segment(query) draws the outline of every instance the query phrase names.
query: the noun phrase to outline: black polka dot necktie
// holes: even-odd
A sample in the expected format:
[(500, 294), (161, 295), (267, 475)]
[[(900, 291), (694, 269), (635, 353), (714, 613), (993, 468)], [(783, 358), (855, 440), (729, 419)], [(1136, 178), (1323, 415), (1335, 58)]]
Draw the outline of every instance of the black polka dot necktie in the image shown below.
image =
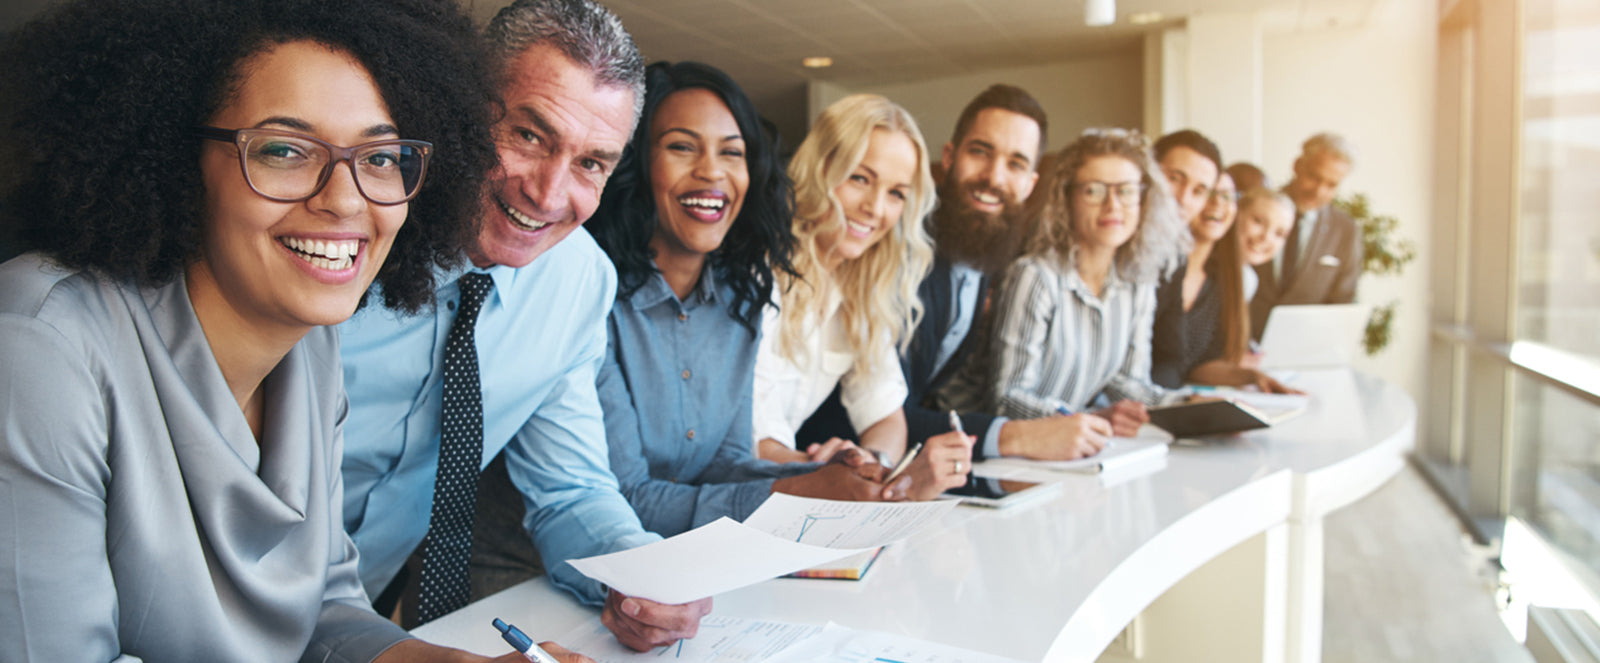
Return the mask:
[(429, 528), (425, 543), (417, 609), (419, 625), (466, 605), (470, 599), (469, 572), (468, 567), (471, 551), (471, 535), (483, 442), (483, 412), (474, 329), (482, 302), (492, 287), (490, 276), (479, 273), (467, 273), (459, 279), (460, 299), (456, 318), (447, 337), (444, 355), (444, 374), (440, 453)]

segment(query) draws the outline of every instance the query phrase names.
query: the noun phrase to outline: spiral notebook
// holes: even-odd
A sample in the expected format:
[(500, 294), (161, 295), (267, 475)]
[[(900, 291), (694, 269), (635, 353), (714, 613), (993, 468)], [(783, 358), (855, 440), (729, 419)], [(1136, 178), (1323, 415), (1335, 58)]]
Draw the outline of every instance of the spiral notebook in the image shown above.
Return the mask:
[(880, 546), (821, 565), (788, 574), (784, 577), (848, 580), (861, 580), (884, 549)]

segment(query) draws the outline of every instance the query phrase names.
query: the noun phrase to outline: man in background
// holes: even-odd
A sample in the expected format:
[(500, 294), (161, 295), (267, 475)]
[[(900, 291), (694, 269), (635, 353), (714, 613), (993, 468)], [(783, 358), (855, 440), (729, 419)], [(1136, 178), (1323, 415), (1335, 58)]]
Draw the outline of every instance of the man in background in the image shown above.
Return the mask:
[(1295, 160), (1293, 177), (1282, 189), (1296, 205), (1296, 220), (1283, 250), (1274, 261), (1256, 267), (1261, 284), (1250, 305), (1252, 334), (1259, 339), (1272, 306), (1280, 305), (1352, 303), (1362, 269), (1363, 255), (1360, 229), (1349, 216), (1332, 205), (1337, 188), (1354, 167), (1355, 147), (1345, 138), (1333, 133), (1318, 133), (1304, 142), (1301, 155)]

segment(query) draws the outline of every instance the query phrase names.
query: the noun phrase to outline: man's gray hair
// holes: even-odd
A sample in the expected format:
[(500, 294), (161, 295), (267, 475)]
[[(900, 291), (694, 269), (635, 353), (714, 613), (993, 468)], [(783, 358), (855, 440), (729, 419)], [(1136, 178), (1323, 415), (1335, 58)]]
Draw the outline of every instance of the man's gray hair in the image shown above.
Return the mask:
[(1347, 163), (1352, 167), (1356, 165), (1357, 152), (1354, 144), (1339, 134), (1324, 132), (1312, 136), (1303, 143), (1301, 158), (1310, 159), (1320, 154), (1329, 154)]
[(517, 0), (499, 11), (486, 27), (485, 36), (497, 69), (504, 75), (504, 69), (525, 50), (536, 45), (548, 44), (591, 72), (599, 84), (626, 87), (634, 93), (634, 118), (636, 123), (645, 99), (644, 61), (634, 41), (614, 14), (592, 0)]

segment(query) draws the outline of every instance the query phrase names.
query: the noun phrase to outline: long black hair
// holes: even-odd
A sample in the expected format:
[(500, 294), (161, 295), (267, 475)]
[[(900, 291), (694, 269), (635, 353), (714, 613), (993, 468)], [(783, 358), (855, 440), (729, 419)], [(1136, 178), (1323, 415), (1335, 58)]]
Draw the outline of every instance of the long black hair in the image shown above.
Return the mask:
[(0, 41), (0, 163), (0, 225), (23, 249), (41, 251), (68, 268), (87, 269), (153, 286), (170, 281), (201, 253), (205, 193), (199, 165), (202, 142), (190, 132), (234, 100), (253, 56), (292, 41), (312, 41), (351, 55), (372, 76), (402, 136), (434, 143), (426, 179), (376, 279), (389, 306), (412, 311), (432, 301), (434, 267), (454, 262), (473, 231), (483, 184), (496, 156), (489, 128), (496, 93), (472, 22), (450, 0), (82, 0), (57, 8)]
[(708, 64), (687, 61), (677, 63), (657, 62), (646, 69), (646, 98), (637, 128), (587, 227), (610, 257), (619, 273), (619, 299), (633, 294), (657, 271), (649, 242), (658, 229), (657, 209), (650, 185), (650, 128), (654, 112), (671, 93), (687, 89), (706, 89), (717, 95), (729, 109), (744, 139), (749, 182), (739, 215), (733, 222), (720, 247), (708, 257), (707, 266), (735, 292), (727, 312), (754, 332), (758, 327), (763, 306), (770, 302), (775, 271), (794, 272), (789, 259), (795, 243), (790, 228), (793, 207), (792, 186), (778, 157), (777, 140), (764, 132), (762, 122), (752, 102), (729, 76)]

